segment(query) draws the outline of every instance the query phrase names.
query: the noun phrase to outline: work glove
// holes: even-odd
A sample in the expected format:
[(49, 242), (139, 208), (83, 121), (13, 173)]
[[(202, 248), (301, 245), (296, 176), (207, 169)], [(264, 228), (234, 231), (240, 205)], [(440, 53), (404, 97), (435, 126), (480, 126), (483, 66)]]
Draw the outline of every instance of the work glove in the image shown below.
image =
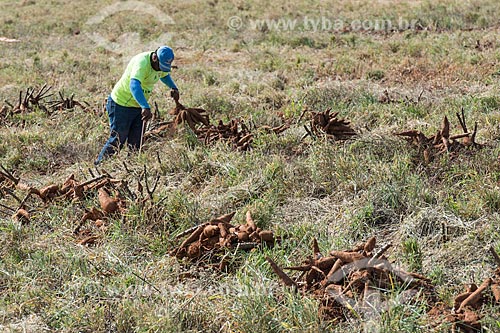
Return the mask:
[(179, 91), (176, 89), (172, 89), (170, 93), (170, 96), (175, 100), (173, 101), (178, 101), (180, 97), (179, 95)]
[(145, 121), (149, 121), (152, 117), (152, 114), (150, 108), (143, 108), (141, 112), (142, 117), (142, 121), (147, 122)]

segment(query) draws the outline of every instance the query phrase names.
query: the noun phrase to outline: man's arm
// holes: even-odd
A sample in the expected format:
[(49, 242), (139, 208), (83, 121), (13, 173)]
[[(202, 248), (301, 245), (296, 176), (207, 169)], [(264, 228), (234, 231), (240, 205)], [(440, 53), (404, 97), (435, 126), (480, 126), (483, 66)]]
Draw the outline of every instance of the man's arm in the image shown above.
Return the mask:
[(130, 81), (130, 90), (132, 94), (132, 95), (137, 102), (143, 109), (150, 108), (150, 107), (146, 99), (142, 89), (141, 82), (138, 80), (134, 78), (133, 77)]
[(150, 107), (144, 95), (140, 81), (134, 78), (133, 77), (130, 81), (130, 90), (134, 98), (141, 107), (142, 109), (141, 116), (142, 114), (142, 119), (143, 121), (147, 121), (152, 118), (152, 113), (151, 115)]
[(170, 74), (169, 74), (159, 80), (163, 81), (162, 82), (170, 88), (175, 90), (179, 90), (178, 89), (173, 80)]

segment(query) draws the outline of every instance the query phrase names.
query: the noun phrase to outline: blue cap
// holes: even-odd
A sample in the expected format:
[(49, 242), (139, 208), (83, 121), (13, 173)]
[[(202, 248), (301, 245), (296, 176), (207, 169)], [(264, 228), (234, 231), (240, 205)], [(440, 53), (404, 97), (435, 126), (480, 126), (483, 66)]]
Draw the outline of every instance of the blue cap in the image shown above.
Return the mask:
[(171, 68), (171, 64), (174, 59), (174, 55), (173, 51), (170, 47), (166, 46), (162, 46), (156, 51), (159, 61), (159, 66), (161, 71), (166, 72), (170, 72)]

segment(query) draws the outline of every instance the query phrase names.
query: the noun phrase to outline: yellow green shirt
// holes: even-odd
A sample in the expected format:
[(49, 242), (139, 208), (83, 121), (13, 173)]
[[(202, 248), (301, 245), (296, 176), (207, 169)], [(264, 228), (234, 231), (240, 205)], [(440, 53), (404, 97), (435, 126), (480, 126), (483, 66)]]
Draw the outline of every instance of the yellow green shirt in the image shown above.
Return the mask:
[(129, 107), (140, 107), (136, 100), (134, 98), (130, 90), (130, 82), (132, 78), (136, 79), (140, 81), (145, 98), (148, 100), (155, 84), (161, 79), (169, 75), (169, 72), (155, 71), (152, 66), (150, 60), (150, 56), (151, 52), (143, 52), (133, 57), (128, 64), (125, 71), (119, 81), (115, 85), (111, 93), (111, 96), (115, 103), (122, 106)]

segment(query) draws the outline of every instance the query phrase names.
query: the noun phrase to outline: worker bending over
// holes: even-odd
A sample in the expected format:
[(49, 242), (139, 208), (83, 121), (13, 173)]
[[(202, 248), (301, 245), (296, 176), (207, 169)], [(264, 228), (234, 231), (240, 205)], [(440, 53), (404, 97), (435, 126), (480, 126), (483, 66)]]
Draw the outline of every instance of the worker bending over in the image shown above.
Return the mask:
[(154, 85), (160, 80), (171, 89), (171, 97), (178, 101), (179, 97), (178, 89), (170, 75), (171, 67), (174, 56), (173, 50), (167, 46), (163, 46), (152, 52), (143, 52), (133, 57), (128, 64), (121, 78), (115, 85), (107, 101), (106, 107), (110, 124), (110, 136), (93, 164), (98, 165), (104, 159), (116, 153), (127, 142), (129, 150), (138, 150), (142, 142), (144, 124), (152, 118), (151, 108), (148, 101)]

